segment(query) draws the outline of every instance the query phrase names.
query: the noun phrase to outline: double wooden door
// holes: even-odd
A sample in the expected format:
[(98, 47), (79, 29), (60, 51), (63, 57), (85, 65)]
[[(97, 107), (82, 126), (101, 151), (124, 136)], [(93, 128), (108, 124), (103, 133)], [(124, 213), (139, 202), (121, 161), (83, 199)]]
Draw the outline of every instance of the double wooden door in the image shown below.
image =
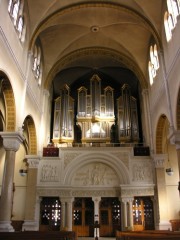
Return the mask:
[[(94, 204), (91, 198), (75, 198), (75, 200), (73, 206), (73, 231), (76, 231), (77, 235), (82, 237), (84, 236), (93, 237), (94, 235)], [(105, 236), (109, 237), (111, 236), (115, 236), (115, 233), (116, 229), (120, 229), (121, 227), (121, 222), (120, 203), (118, 199), (116, 198), (102, 198), (99, 207), (99, 224), (100, 228), (99, 229), (100, 236)]]

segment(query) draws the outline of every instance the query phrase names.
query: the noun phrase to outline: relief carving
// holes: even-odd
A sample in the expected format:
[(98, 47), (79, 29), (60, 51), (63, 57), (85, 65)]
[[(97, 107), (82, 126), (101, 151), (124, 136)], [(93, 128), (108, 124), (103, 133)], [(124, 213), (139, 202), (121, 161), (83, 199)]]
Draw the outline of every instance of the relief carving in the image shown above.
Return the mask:
[(99, 163), (95, 163), (97, 164), (91, 164), (87, 165), (79, 170), (75, 175), (72, 182), (73, 182), (73, 184), (81, 186), (82, 185), (86, 186), (89, 185), (97, 186), (102, 185), (110, 185), (117, 186), (118, 184), (118, 179), (116, 174), (113, 169), (109, 168), (107, 165)]
[(59, 173), (58, 169), (56, 165), (49, 164), (45, 164), (45, 166), (44, 164), (41, 170), (41, 174), (40, 181), (43, 182), (57, 182), (59, 180), (58, 177)]
[(152, 181), (152, 169), (151, 165), (146, 163), (147, 164), (135, 163), (132, 168), (132, 180), (135, 181)]
[(73, 159), (80, 155), (80, 153), (65, 153), (64, 158), (64, 168), (66, 168), (70, 163)]

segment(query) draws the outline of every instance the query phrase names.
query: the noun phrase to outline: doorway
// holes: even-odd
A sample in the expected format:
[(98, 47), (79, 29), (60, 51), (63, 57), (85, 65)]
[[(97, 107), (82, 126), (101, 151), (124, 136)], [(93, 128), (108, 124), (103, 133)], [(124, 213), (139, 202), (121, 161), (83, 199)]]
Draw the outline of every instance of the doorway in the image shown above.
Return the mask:
[(55, 197), (43, 197), (40, 206), (40, 228), (39, 226), (40, 231), (58, 231), (60, 230), (61, 220), (61, 204), (59, 198)]
[(75, 231), (78, 237), (93, 237), (94, 235), (94, 203), (92, 200), (92, 198), (75, 198), (73, 205), (73, 231)]
[(133, 202), (133, 227), (135, 231), (150, 230), (154, 230), (154, 219), (153, 202), (151, 198), (152, 197), (135, 197), (134, 201)]
[(100, 218), (100, 236), (103, 237), (114, 237), (116, 232), (116, 230), (121, 230), (121, 208), (120, 201), (115, 197), (109, 198), (102, 198), (100, 204), (99, 208)]

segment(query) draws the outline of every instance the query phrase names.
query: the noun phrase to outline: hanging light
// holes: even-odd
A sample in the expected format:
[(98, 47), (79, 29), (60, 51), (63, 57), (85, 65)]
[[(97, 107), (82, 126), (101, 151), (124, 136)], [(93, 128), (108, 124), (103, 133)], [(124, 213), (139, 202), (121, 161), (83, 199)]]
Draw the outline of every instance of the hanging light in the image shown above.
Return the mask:
[(170, 176), (172, 176), (174, 172), (172, 168), (170, 167), (171, 168), (166, 168), (166, 173)]
[(21, 176), (26, 176), (27, 174), (27, 170), (25, 169), (21, 169), (20, 168), (19, 173)]
[[(27, 170), (26, 159), (23, 159), (21, 168), (19, 170), (19, 174), (22, 176), (26, 176), (27, 174)], [(23, 166), (24, 163), (25, 166)]]

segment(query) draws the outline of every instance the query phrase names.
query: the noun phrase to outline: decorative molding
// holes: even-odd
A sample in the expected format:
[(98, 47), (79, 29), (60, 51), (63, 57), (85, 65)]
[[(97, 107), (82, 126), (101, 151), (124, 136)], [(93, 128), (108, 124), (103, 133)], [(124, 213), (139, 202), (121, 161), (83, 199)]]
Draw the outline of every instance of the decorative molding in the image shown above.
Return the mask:
[(65, 152), (67, 153), (64, 153), (64, 168), (66, 168), (73, 160), (74, 159), (78, 156), (82, 155), (80, 154), (82, 153), (74, 153), (76, 152), (69, 153)]
[(63, 197), (63, 198), (66, 197), (119, 197), (120, 195), (120, 189), (115, 189), (117, 188), (111, 189), (97, 189), (99, 190), (93, 189), (95, 190), (84, 189), (78, 190), (80, 189), (60, 189), (56, 188), (52, 189), (48, 188), (37, 188), (37, 192), (38, 196), (42, 197), (47, 196), (59, 196), (60, 198)]
[(120, 191), (117, 191), (116, 189), (112, 189), (108, 190), (110, 189), (105, 190), (107, 189), (97, 190), (92, 190), (86, 189), (88, 190), (80, 190), (82, 191), (74, 190), (72, 191), (72, 195), (75, 197), (115, 197), (120, 196)]
[(18, 61), (8, 41), (8, 39), (7, 39), (5, 34), (1, 26), (0, 27), (0, 33), (2, 37), (3, 41), (6, 46), (6, 49), (8, 49), (10, 54), (11, 54), (13, 61), (14, 59), (15, 64), (17, 67), (20, 73), (23, 80), (24, 80), (25, 82), (26, 78), (22, 70), (21, 66), (20, 66)]
[(152, 186), (143, 187), (137, 186), (130, 186), (122, 187), (121, 190), (121, 197), (126, 197), (126, 198), (137, 196), (153, 196), (154, 194), (154, 186), (150, 185)]

